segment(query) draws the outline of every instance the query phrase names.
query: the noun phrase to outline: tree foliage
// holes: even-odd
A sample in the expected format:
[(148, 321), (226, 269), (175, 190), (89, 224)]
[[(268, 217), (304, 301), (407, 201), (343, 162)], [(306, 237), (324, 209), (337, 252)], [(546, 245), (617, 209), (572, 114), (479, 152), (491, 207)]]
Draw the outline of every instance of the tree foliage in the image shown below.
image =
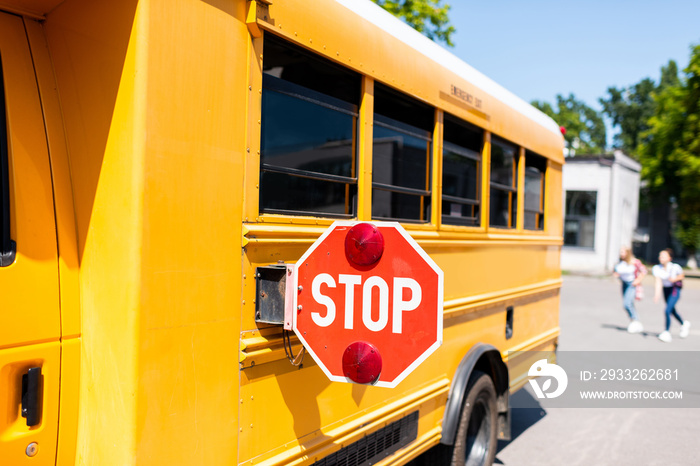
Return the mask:
[(598, 99), (603, 108), (603, 112), (612, 120), (612, 125), (620, 128), (620, 132), (614, 136), (614, 145), (630, 154), (636, 154), (638, 146), (641, 141), (641, 134), (649, 129), (648, 121), (654, 113), (655, 104), (652, 95), (656, 86), (652, 79), (646, 78), (628, 89), (612, 87), (607, 88), (608, 97)]
[(684, 76), (674, 84), (670, 76), (666, 87), (654, 94), (655, 112), (648, 122), (649, 129), (642, 134), (643, 141), (639, 148), (640, 161), (642, 165), (642, 177), (647, 183), (650, 195), (663, 200), (674, 198), (677, 203), (678, 228), (676, 235), (688, 251), (695, 251), (700, 244), (700, 45), (693, 47), (689, 65), (684, 70)]
[(452, 36), (457, 30), (450, 24), (449, 17), (449, 11), (451, 7), (448, 3), (441, 6), (442, 0), (371, 0), (375, 3), (396, 16), (402, 19), (409, 25), (429, 38), (433, 40), (441, 41), (447, 45), (453, 48)]
[(660, 80), (658, 85), (648, 77), (638, 83), (626, 88), (608, 87), (607, 97), (598, 99), (603, 108), (603, 112), (612, 120), (612, 125), (619, 128), (620, 132), (614, 136), (614, 146), (621, 149), (630, 154), (636, 155), (640, 144), (645, 142), (641, 136), (649, 130), (649, 120), (654, 115), (656, 106), (653, 95), (660, 92), (667, 87), (677, 85), (679, 81), (677, 64), (671, 59), (666, 67), (662, 67)]
[(604, 122), (599, 113), (581, 101), (577, 100), (572, 93), (567, 97), (556, 95), (556, 110), (549, 103), (535, 100), (531, 104), (555, 120), (559, 125), (564, 127), (566, 131), (564, 136), (568, 147), (572, 152), (587, 153), (603, 153), (606, 145), (606, 130)]

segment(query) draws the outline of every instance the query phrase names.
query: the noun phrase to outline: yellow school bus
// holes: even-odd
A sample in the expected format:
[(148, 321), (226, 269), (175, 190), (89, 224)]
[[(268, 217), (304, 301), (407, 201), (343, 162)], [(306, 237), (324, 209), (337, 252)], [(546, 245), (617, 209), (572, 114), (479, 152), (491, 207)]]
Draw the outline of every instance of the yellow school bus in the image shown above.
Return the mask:
[[(555, 349), (557, 344), (562, 220), (561, 178), (563, 138), (553, 121), (370, 2), (356, 0), (0, 0), (0, 205), (1, 209), (0, 464), (152, 465), (263, 465), (403, 464), (419, 457), (486, 465), (494, 458), (496, 439), (509, 437), (508, 395), (526, 384), (530, 362), (509, 357), (513, 351)], [(301, 360), (299, 340), (285, 330), (259, 288), (276, 284), (278, 268), (294, 263), (335, 220), (399, 223), (444, 272), (443, 345), (394, 388), (330, 381), (310, 356)]]

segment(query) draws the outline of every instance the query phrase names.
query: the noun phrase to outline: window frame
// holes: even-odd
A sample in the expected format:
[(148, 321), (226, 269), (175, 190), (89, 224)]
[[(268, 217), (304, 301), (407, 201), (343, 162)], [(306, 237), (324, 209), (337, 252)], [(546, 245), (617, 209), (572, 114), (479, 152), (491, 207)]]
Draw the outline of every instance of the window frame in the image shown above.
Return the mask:
[[(546, 228), (545, 222), (546, 222), (545, 208), (546, 182), (548, 167), (548, 159), (545, 157), (533, 152), (526, 150), (525, 153), (525, 159), (523, 187), (523, 230), (534, 232), (544, 231)], [(526, 187), (528, 174), (527, 171), (528, 167), (532, 167), (538, 170), (540, 177), (539, 183), (540, 189), (539, 209), (537, 210), (527, 209), (527, 191)], [(539, 225), (541, 220), (542, 227), (528, 228), (525, 221), (527, 213), (536, 213), (536, 220), (535, 224)], [(544, 171), (542, 171), (535, 165), (528, 165), (528, 160), (532, 160), (533, 157), (537, 159), (540, 159), (544, 166)]]
[[(420, 208), (421, 217), (423, 217), (426, 204), (431, 205), (432, 195), (432, 173), (434, 169), (432, 165), (433, 139), (433, 133), (385, 116), (378, 114), (373, 108), (373, 118), (374, 126), (379, 126), (388, 129), (416, 138), (420, 139), (426, 142), (426, 183), (429, 189), (425, 190), (375, 182), (373, 176), (371, 188), (373, 194), (375, 189), (382, 191), (415, 196), (419, 196), (421, 205)], [(422, 224), (431, 224), (430, 211), (425, 219), (411, 219), (396, 217), (390, 217), (378, 216), (371, 213), (372, 220), (389, 221), (395, 221), (403, 223)], [(374, 133), (373, 131), (372, 146), (374, 145)], [(373, 152), (372, 157), (372, 164), (375, 160)], [(374, 210), (374, 203), (372, 200), (372, 210)], [(374, 165), (372, 171), (374, 174)]]
[[(489, 214), (489, 228), (495, 228), (513, 230), (517, 230), (518, 212), (518, 204), (519, 178), (518, 174), (520, 163), (520, 146), (504, 138), (502, 138), (492, 133), (491, 138), (489, 161), (489, 212), (491, 212), (493, 196), (491, 192), (495, 189), (508, 193), (508, 208), (509, 214), (508, 225), (497, 225), (493, 223), (493, 216)], [(501, 183), (493, 181), (493, 147), (500, 142), (515, 149), (513, 157), (511, 186), (505, 185)]]
[[(483, 173), (483, 166), (484, 136), (486, 132), (483, 128), (469, 123), (451, 114), (445, 114), (443, 121), (441, 157), (442, 170), (440, 187), (441, 185), (440, 224), (452, 227), (482, 228), (483, 217), (482, 212), (484, 205), (482, 193)], [(444, 163), (446, 150), (476, 162), (475, 189), (476, 199), (472, 199), (444, 194), (445, 188), (445, 178)], [(445, 121), (462, 127), (464, 131), (472, 131), (480, 136), (480, 147), (478, 152), (446, 140), (445, 135)], [(445, 201), (457, 204), (473, 206), (476, 211), (474, 217), (469, 217), (445, 215), (444, 206)]]
[[(350, 203), (349, 213), (345, 214), (322, 212), (318, 211), (265, 208), (261, 205), (263, 185), (261, 181), (258, 199), (258, 213), (263, 214), (322, 217), (350, 219), (357, 217), (358, 168), (359, 112), (359, 106), (268, 74), (263, 73), (262, 80), (262, 92), (274, 92), (308, 102), (349, 116), (353, 117), (352, 170), (353, 176), (349, 177), (322, 173), (318, 172), (277, 166), (263, 162), (262, 147), (259, 167), (259, 175), (261, 180), (263, 173), (271, 173), (289, 175), (295, 177), (342, 184), (346, 186), (346, 203)], [(351, 200), (349, 192), (351, 186), (355, 186), (356, 195)], [(264, 118), (261, 107), (261, 124)], [(260, 139), (262, 145), (262, 132)]]

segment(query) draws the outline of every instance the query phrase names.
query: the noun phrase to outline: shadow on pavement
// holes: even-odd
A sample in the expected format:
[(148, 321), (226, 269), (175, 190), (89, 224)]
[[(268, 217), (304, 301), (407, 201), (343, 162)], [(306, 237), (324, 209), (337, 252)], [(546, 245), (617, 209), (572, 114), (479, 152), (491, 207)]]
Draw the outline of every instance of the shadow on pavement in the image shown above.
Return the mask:
[[(623, 327), (618, 325), (610, 324), (601, 324), (601, 328), (618, 330), (619, 331), (627, 333), (627, 327)], [(646, 331), (643, 331), (638, 334), (644, 337), (656, 337), (659, 333), (655, 333)]]
[[(546, 416), (547, 414), (538, 401), (525, 389), (521, 389), (511, 396), (510, 405), (519, 407), (511, 409), (511, 440), (507, 441), (503, 440), (498, 441), (497, 455), (512, 442), (516, 440), (519, 436)], [(505, 464), (496, 457), (494, 464)]]

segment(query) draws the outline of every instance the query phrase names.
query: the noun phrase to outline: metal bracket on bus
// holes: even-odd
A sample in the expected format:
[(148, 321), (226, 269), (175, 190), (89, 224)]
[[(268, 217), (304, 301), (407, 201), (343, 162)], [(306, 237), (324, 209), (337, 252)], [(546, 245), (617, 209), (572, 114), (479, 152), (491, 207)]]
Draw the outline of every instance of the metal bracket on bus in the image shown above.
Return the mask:
[(299, 289), (295, 286), (296, 280), (296, 266), (292, 264), (281, 263), (256, 268), (256, 313), (255, 318), (256, 322), (279, 325), (283, 325), (283, 342), (286, 355), (292, 365), (301, 366), (306, 351), (303, 345), (297, 356), (293, 355), (291, 336), (293, 332), (294, 304), (294, 298)]
[(256, 268), (256, 308), (255, 321), (261, 323), (283, 325), (285, 330), (292, 330), (293, 308), (295, 292), (294, 286), (296, 266), (292, 264), (281, 263)]
[(269, 18), (269, 7), (273, 2), (270, 0), (248, 0), (246, 16), (246, 24), (250, 33), (254, 38), (258, 38), (262, 36), (262, 32), (258, 24), (258, 19), (262, 19), (266, 22), (272, 22)]
[(279, 263), (273, 265), (258, 267), (256, 269), (256, 281), (255, 318), (256, 322), (279, 325), (284, 325), (286, 329), (291, 329), (291, 314), (288, 307), (292, 306), (293, 294), (292, 285), (294, 265), (289, 264)]
[(288, 285), (285, 290), (285, 304), (284, 327), (285, 330), (289, 331), (293, 331), (293, 320), (296, 309), (294, 308), (295, 296), (300, 290), (300, 287), (296, 287), (296, 264), (286, 264), (286, 269), (287, 275), (286, 284)]

